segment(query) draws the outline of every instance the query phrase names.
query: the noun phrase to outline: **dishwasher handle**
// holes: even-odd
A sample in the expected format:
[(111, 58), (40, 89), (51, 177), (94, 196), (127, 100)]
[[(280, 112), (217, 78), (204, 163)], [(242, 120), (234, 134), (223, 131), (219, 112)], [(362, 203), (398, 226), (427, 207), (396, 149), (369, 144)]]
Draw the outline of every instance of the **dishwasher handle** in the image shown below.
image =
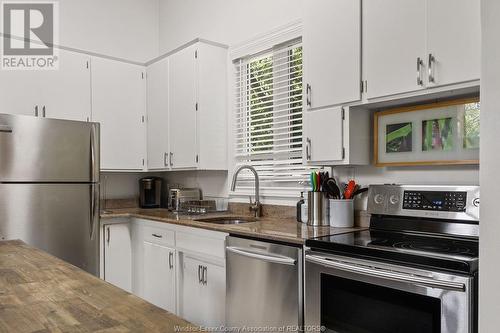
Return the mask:
[(289, 257), (278, 255), (266, 254), (249, 251), (245, 248), (235, 247), (230, 246), (226, 247), (227, 251), (240, 255), (251, 258), (268, 262), (278, 264), (282, 264), (286, 265), (295, 266), (297, 262), (297, 260)]

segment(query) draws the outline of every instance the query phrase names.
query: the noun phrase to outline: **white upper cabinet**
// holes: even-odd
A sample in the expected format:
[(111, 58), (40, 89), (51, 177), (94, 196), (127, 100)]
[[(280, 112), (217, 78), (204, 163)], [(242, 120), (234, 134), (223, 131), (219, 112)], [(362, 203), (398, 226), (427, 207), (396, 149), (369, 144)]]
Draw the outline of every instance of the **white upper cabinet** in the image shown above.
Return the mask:
[(169, 58), (169, 125), (168, 129), (170, 145), (169, 164), (171, 169), (186, 169), (223, 170), (227, 169), (227, 86), (226, 82), (227, 64), (227, 49), (202, 42), (198, 42), (173, 54)]
[(427, 77), (429, 86), (438, 86), (480, 79), (481, 34), (480, 27), (480, 0), (428, 0), (427, 5), (427, 57), (428, 73)]
[(169, 85), (170, 89), (169, 100), (169, 112), (170, 158), (170, 163), (173, 169), (184, 169), (195, 168), (197, 165), (197, 157), (198, 151), (197, 146), (196, 127), (197, 89), (196, 80), (197, 76), (196, 45), (191, 45), (170, 56), (170, 66)]
[(92, 120), (101, 124), (101, 169), (106, 170), (126, 171), (131, 170), (142, 170), (144, 166), (145, 136), (144, 125), (146, 110), (146, 89), (144, 67), (117, 61), (100, 58), (92, 58), (91, 68), (92, 72)]
[(306, 131), (307, 135), (305, 144), (306, 161), (314, 163), (322, 163), (334, 161), (342, 161), (344, 157), (343, 128), (343, 116), (344, 112), (341, 107), (330, 108), (317, 111), (308, 112), (306, 122)]
[[(304, 1), (304, 28), (303, 35), (304, 57), (304, 86), (306, 97), (306, 109), (316, 109), (359, 100), (361, 96), (360, 88), (361, 78), (361, 0), (315, 0), (313, 1)], [(372, 7), (378, 7), (374, 3)]]
[(83, 54), (63, 50), (59, 50), (59, 66), (58, 70), (48, 71), (41, 72), (44, 83), (42, 87), (43, 94), (43, 98), (40, 106), (43, 114), (45, 107), (45, 116), (49, 118), (83, 121), (89, 121), (91, 117), (91, 86), (90, 63), (90, 56)]
[(0, 99), (2, 108), (1, 112), (10, 114), (34, 116), (37, 114), (41, 114), (41, 108), (37, 105), (43, 100), (43, 95), (41, 90), (42, 82), (41, 78), (36, 71), (24, 70), (2, 70), (0, 73)]
[(363, 1), (363, 76), (366, 81), (366, 95), (367, 99), (417, 91), (424, 89), (476, 80), (480, 78), (480, 7), (479, 0), (379, 0), (379, 1)]
[(197, 62), (198, 60), (198, 91), (197, 136), (199, 151), (198, 169), (209, 170), (227, 170), (227, 96), (227, 51), (225, 48), (213, 46), (205, 43), (198, 43)]
[[(419, 90), (425, 86), (423, 80), (425, 73), (424, 65), (426, 51), (425, 30), (425, 0), (377, 0), (377, 1), (363, 1), (363, 52), (364, 78), (367, 82), (367, 97), (372, 98)], [(417, 74), (418, 66), (421, 72)]]
[(169, 58), (165, 58), (147, 67), (147, 140), (148, 162), (148, 169), (153, 170), (169, 170), (169, 156), (168, 99)]

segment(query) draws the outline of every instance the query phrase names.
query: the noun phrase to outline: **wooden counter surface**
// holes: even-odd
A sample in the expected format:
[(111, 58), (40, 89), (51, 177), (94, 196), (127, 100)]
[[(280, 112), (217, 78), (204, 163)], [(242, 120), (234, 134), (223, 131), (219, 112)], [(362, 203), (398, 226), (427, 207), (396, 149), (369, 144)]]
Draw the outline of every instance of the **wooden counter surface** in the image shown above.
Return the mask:
[(237, 235), (252, 237), (264, 240), (271, 240), (302, 245), (309, 238), (338, 234), (367, 229), (358, 227), (350, 228), (313, 227), (297, 222), (293, 219), (285, 218), (281, 219), (275, 218), (259, 218), (257, 222), (244, 223), (235, 225), (229, 225), (199, 222), (195, 219), (222, 216), (234, 216), (234, 214), (208, 214), (200, 216), (186, 215), (180, 215), (169, 211), (165, 209), (145, 209), (131, 208), (129, 209), (116, 209), (107, 211), (101, 215), (102, 222), (106, 224), (106, 219), (122, 217), (132, 217), (146, 219), (161, 222), (211, 230)]
[(187, 327), (192, 325), (180, 318), (85, 272), (80, 269), (37, 249), (31, 247), (20, 241), (1, 241), (0, 246), (0, 332), (14, 332), (18, 333), (31, 332), (43, 333), (48, 332), (174, 332), (176, 326)]

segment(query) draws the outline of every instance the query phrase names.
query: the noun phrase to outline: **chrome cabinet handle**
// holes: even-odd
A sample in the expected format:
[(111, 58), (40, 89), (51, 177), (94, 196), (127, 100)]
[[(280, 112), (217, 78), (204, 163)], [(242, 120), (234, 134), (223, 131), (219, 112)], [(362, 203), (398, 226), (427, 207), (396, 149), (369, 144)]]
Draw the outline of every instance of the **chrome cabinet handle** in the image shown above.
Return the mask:
[(306, 160), (309, 161), (311, 160), (311, 140), (310, 138), (306, 138)]
[(199, 284), (203, 283), (202, 282), (202, 266), (200, 265), (198, 265), (198, 274)]
[(169, 269), (173, 269), (173, 253), (171, 252), (169, 252)]
[(332, 268), (353, 273), (361, 274), (367, 276), (380, 278), (398, 282), (409, 283), (415, 285), (423, 285), (428, 287), (465, 292), (466, 289), (463, 283), (439, 280), (431, 278), (404, 273), (369, 267), (352, 264), (314, 255), (306, 255), (306, 261)]
[(108, 226), (106, 230), (107, 232), (107, 243), (109, 246), (110, 238), (110, 229)]
[(207, 267), (205, 266), (203, 266), (202, 275), (202, 283), (203, 285), (207, 285)]
[(434, 69), (435, 57), (430, 53), (428, 57), (428, 81), (432, 83), (435, 83)]
[(164, 155), (164, 166), (168, 166), (168, 153), (165, 152)]
[(42, 117), (44, 117), (45, 119), (46, 115), (46, 108), (44, 105), (42, 108)]
[(245, 249), (237, 247), (226, 247), (227, 251), (240, 255), (247, 257), (272, 263), (288, 265), (292, 266), (296, 265), (297, 260), (289, 257), (279, 255), (263, 254), (255, 252), (249, 251)]
[(173, 152), (170, 152), (170, 166), (173, 166), (173, 154), (174, 156)]
[(164, 236), (160, 235), (159, 235), (155, 233), (153, 233), (152, 236), (157, 238), (161, 238)]
[(416, 82), (417, 80), (417, 85), (422, 86), (423, 84), (422, 73), (421, 69), (423, 65), (423, 61), (419, 56), (417, 59), (417, 72), (416, 76), (417, 76)]
[(39, 112), (37, 104), (35, 107), (35, 117), (38, 117), (39, 116)]
[(311, 96), (312, 90), (312, 88), (310, 84), (307, 84), (306, 87), (306, 105), (308, 106), (312, 106)]

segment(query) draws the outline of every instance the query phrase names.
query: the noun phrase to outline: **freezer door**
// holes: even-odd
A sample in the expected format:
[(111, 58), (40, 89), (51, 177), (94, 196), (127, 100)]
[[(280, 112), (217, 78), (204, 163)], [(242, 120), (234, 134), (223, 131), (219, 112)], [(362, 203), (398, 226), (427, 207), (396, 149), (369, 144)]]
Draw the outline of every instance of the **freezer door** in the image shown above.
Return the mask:
[(99, 272), (99, 248), (98, 244), (99, 206), (99, 184), (0, 184), (0, 238), (8, 240), (13, 239), (20, 239), (30, 245), (43, 250), (97, 276)]
[(99, 124), (93, 123), (59, 120), (26, 116), (19, 116), (0, 114), (0, 182), (99, 182)]

